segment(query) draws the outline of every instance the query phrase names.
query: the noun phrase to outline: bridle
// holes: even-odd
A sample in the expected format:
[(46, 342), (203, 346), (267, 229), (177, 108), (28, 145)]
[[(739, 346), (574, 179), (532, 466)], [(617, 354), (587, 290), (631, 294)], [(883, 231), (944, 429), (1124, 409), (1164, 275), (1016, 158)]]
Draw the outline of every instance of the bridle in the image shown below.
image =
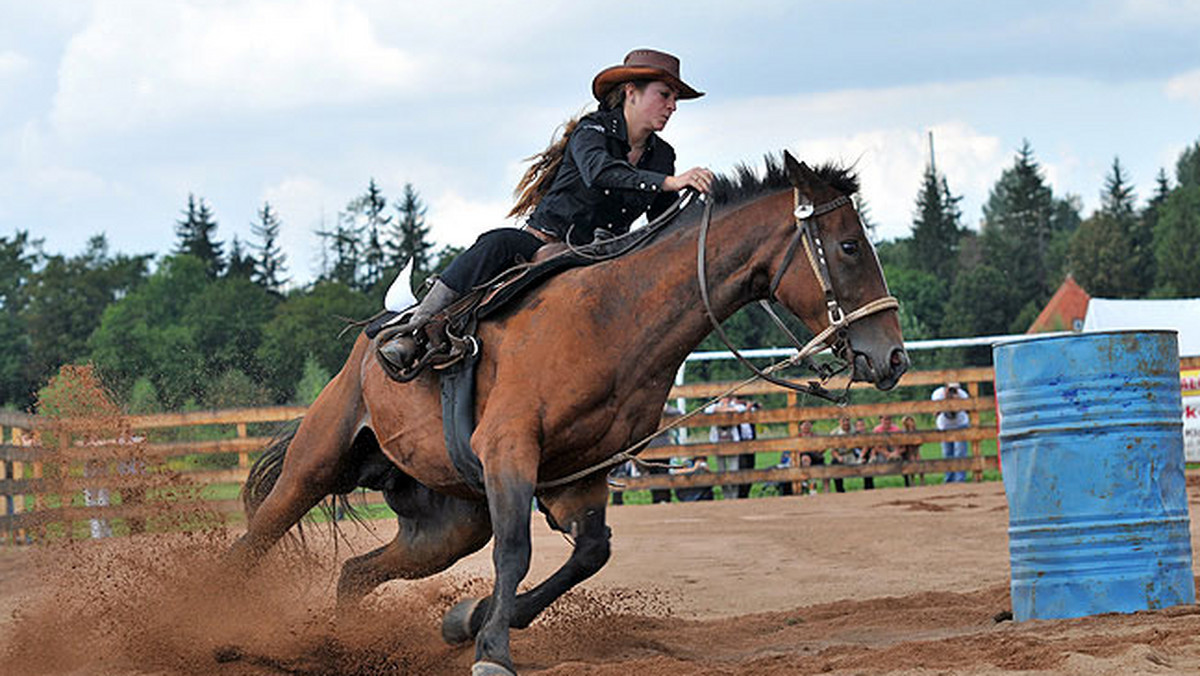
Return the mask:
[[(717, 335), (736, 358), (757, 376), (779, 386), (840, 403), (845, 401), (845, 392), (835, 396), (821, 385), (832, 376), (853, 364), (853, 358), (847, 328), (855, 321), (879, 312), (899, 307), (898, 300), (889, 295), (875, 299), (848, 313), (842, 307), (832, 283), (827, 256), (820, 235), (820, 217), (850, 205), (852, 200), (844, 195), (815, 206), (801, 199), (800, 191), (793, 188), (795, 231), (789, 242), (785, 255), (770, 284), (767, 300), (759, 301), (761, 305), (796, 346), (798, 354), (764, 371), (755, 366), (732, 345), (712, 310), (709, 298), (705, 261), (707, 235), (711, 221), (712, 201), (707, 199), (702, 217), (697, 248), (697, 276), (705, 312)], [(816, 278), (821, 286), (827, 311), (828, 326), (802, 346), (771, 308), (768, 300), (777, 300), (776, 293), (801, 244)], [(817, 372), (822, 380), (801, 384), (772, 375), (775, 371), (796, 364), (805, 364)], [(849, 362), (836, 370), (826, 366), (816, 366), (811, 359), (811, 355), (829, 348), (836, 354), (850, 355)]]

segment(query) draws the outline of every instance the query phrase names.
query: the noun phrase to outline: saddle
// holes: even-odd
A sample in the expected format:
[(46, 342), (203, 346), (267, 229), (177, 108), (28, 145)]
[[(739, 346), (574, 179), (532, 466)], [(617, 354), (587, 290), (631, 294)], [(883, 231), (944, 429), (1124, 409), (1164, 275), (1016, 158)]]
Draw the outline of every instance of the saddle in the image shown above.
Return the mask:
[[(566, 270), (589, 265), (600, 259), (594, 256), (566, 249), (565, 245), (546, 256), (541, 254), (532, 262), (518, 264), (490, 282), (474, 289), (431, 318), (411, 337), (417, 342), (419, 355), (413, 364), (406, 368), (396, 368), (384, 359), (378, 359), (388, 376), (399, 382), (409, 382), (427, 369), (442, 371), (479, 354), (481, 346), (475, 334), (477, 323), (504, 310), (550, 278)], [(367, 337), (389, 338), (388, 327), (397, 323), (403, 313), (385, 312), (373, 319), (366, 328)]]

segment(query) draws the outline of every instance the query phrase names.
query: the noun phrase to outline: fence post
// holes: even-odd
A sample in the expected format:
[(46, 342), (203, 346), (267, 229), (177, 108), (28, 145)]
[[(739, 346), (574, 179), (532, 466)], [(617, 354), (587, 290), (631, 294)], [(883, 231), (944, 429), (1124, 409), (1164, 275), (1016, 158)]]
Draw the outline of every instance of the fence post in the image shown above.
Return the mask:
[[(242, 449), (238, 454), (238, 466), (242, 469), (249, 467), (249, 453)], [(244, 422), (239, 422), (236, 426), (237, 439), (243, 439), (247, 438), (247, 424)]]
[[(797, 405), (798, 399), (796, 392), (789, 389), (786, 393), (786, 405), (790, 413)], [(793, 439), (799, 439), (799, 423), (792, 420), (787, 423), (788, 436)], [(791, 468), (800, 467), (800, 453), (796, 450), (792, 450), (791, 455)], [(798, 481), (791, 481), (792, 495), (802, 495), (802, 482)]]
[[(984, 461), (982, 455), (982, 441), (977, 439), (970, 442), (970, 453), (974, 461), (973, 477), (975, 482), (982, 482), (983, 478)], [(967, 382), (967, 391), (972, 401), (978, 401), (979, 395), (979, 382)], [(974, 414), (974, 420), (972, 425), (966, 429), (980, 426), (981, 422), (980, 417), (980, 412), (976, 411)]]
[[(5, 492), (0, 498), (0, 516), (8, 516), (14, 514), (15, 503), (14, 494), (10, 492)], [(6, 459), (0, 462), (0, 481), (12, 478), (11, 462)], [(15, 529), (8, 528), (5, 534), (10, 544), (15, 542)], [(0, 427), (0, 444), (4, 443), (7, 435), (5, 427)], [(13, 431), (15, 436), (15, 427)]]

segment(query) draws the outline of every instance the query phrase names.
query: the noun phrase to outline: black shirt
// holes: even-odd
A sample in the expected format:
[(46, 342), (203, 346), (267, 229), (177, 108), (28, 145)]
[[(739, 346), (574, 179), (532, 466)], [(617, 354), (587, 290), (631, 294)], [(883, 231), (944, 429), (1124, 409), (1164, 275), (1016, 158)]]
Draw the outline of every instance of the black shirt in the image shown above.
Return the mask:
[(649, 136), (646, 147), (636, 167), (626, 160), (630, 149), (623, 110), (593, 112), (581, 119), (569, 139), (563, 160), (548, 191), (529, 218), (529, 225), (565, 240), (569, 232), (572, 244), (585, 244), (592, 241), (596, 228), (603, 228), (618, 234), (628, 232), (631, 223), (645, 212), (652, 219), (667, 208), (675, 200), (675, 193), (663, 191), (662, 182), (675, 172), (675, 154), (673, 148), (654, 133)]

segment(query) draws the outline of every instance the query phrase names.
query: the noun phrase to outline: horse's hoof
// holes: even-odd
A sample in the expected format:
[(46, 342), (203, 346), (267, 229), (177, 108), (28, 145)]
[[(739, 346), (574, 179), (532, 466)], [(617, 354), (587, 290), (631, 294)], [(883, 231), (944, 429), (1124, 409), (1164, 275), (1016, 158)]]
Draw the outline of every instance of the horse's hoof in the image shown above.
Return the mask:
[(442, 637), (447, 644), (456, 645), (473, 640), (475, 636), (471, 628), (471, 622), (474, 611), (480, 603), (480, 599), (469, 599), (458, 603), (447, 612), (442, 621)]
[(498, 663), (487, 661), (480, 661), (473, 664), (471, 671), (471, 676), (517, 676), (514, 671)]

